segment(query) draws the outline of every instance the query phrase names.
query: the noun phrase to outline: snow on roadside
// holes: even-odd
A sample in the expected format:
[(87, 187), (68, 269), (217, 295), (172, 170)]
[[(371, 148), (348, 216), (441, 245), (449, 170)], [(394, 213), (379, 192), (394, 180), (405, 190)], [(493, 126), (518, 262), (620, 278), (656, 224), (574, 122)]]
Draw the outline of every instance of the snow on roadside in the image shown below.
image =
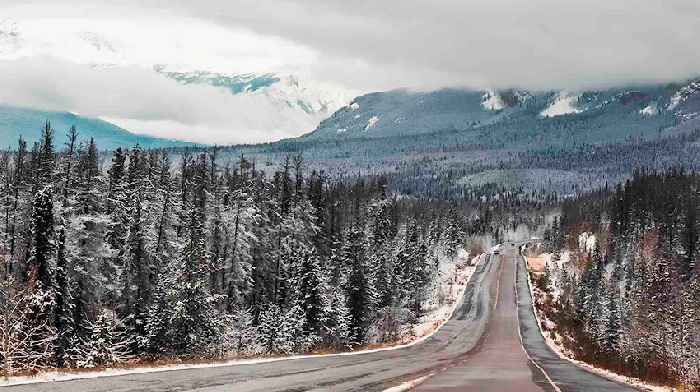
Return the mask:
[[(618, 382), (630, 385), (634, 387), (653, 392), (675, 392), (675, 388), (659, 386), (650, 384), (636, 378), (630, 377), (615, 373), (605, 369), (599, 368), (585, 362), (573, 359), (571, 354), (563, 347), (558, 343), (563, 339), (552, 328), (556, 324), (538, 312), (535, 306), (535, 298), (541, 297), (541, 292), (535, 289), (530, 278), (530, 274), (528, 272), (528, 286), (531, 294), (533, 311), (536, 316), (538, 327), (549, 348), (559, 356), (580, 367), (588, 371), (609, 379)], [(567, 251), (562, 255), (561, 260), (566, 254), (566, 262), (570, 259)], [(545, 333), (542, 327), (543, 323), (547, 328), (549, 332)]]
[[(156, 366), (148, 366), (125, 369), (108, 368), (104, 370), (87, 372), (53, 371), (41, 373), (35, 376), (12, 376), (8, 381), (0, 380), (0, 387), (17, 385), (81, 379), (89, 379), (103, 377), (192, 369), (210, 368), (239, 365), (250, 365), (280, 361), (339, 356), (359, 355), (383, 351), (395, 350), (421, 343), (436, 333), (451, 317), (454, 311), (460, 303), (467, 285), (478, 263), (483, 261), (484, 253), (472, 258), (470, 262), (464, 262), (461, 268), (456, 268), (457, 278), (450, 287), (450, 295), (448, 299), (448, 305), (444, 305), (429, 312), (421, 318), (421, 323), (414, 327), (416, 331), (411, 341), (404, 341), (397, 345), (381, 348), (331, 354), (296, 355), (270, 358), (239, 359), (215, 363), (184, 364)], [(467, 258), (467, 252), (459, 251), (459, 259)]]
[[(459, 303), (468, 282), (475, 269), (475, 264), (482, 259), (482, 255), (474, 256), (470, 261), (463, 259), (462, 265), (456, 264), (447, 267), (443, 272), (448, 277), (453, 276), (454, 278), (448, 289), (448, 295), (446, 301), (440, 306), (436, 304), (425, 314), (413, 328), (411, 335), (413, 339), (422, 337), (432, 332), (436, 325), (441, 325), (449, 319), (455, 307)], [(460, 259), (467, 255), (461, 254)]]

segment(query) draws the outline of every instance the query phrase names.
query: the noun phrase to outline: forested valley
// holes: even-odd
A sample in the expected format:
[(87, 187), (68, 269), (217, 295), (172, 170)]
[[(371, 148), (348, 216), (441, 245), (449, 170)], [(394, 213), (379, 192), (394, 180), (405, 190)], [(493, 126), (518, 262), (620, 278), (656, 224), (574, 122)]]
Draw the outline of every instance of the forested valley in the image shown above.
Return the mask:
[(545, 244), (552, 255), (545, 272), (532, 274), (534, 287), (540, 293), (536, 305), (547, 321), (541, 324), (544, 331), (575, 358), (622, 373), (654, 382), (697, 390), (700, 386), (700, 234), (700, 174), (673, 167), (660, 172), (637, 169), (632, 179), (614, 188), (593, 191), (563, 202), (561, 219), (554, 221), (546, 231)]
[(0, 350), (5, 376), (52, 368), (104, 367), (125, 361), (147, 363), (160, 360), (194, 360), (346, 350), (396, 341), (419, 317), (428, 303), (442, 305), (446, 297), (444, 289), (454, 278), (445, 267), (457, 262), (459, 249), (473, 257), (493, 238), (500, 241), (508, 231), (541, 226), (551, 203), (523, 199), (507, 192), (469, 204), (399, 196), (384, 177), (374, 176), (334, 181), (321, 171), (306, 171), (302, 155), (289, 155), (269, 177), (244, 156), (223, 161), (215, 148), (172, 157), (168, 150), (117, 149), (106, 157), (93, 140), (81, 141), (77, 129), (70, 129), (67, 146), (55, 146), (54, 132), (48, 121), (39, 141), (31, 145), (21, 138), (16, 149), (0, 153), (0, 232), (1, 245)]

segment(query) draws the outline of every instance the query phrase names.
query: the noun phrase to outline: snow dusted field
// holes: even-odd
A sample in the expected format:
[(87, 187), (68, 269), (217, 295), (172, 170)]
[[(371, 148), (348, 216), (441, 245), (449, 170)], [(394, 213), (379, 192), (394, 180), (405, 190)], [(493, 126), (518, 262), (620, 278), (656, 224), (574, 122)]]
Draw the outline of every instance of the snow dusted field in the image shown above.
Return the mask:
[[(0, 382), (0, 387), (43, 382), (64, 381), (76, 379), (83, 379), (135, 374), (191, 369), (242, 365), (247, 365), (287, 360), (295, 360), (313, 357), (359, 355), (381, 351), (398, 349), (420, 343), (434, 334), (451, 316), (463, 296), (466, 286), (474, 271), (477, 263), (483, 260), (483, 254), (469, 258), (466, 252), (461, 251), (455, 263), (441, 263), (441, 275), (451, 280), (450, 284), (446, 286), (447, 297), (443, 305), (429, 304), (427, 312), (418, 322), (409, 333), (404, 333), (400, 342), (393, 346), (333, 354), (305, 355), (243, 359), (239, 359), (215, 363), (184, 364), (155, 366), (148, 366), (125, 369), (110, 368), (98, 371), (83, 371), (79, 372), (61, 371), (44, 372), (34, 376), (16, 376)], [(410, 389), (409, 385), (406, 389)]]
[[(533, 310), (536, 316), (540, 331), (550, 349), (562, 358), (571, 362), (584, 369), (615, 381), (625, 383), (634, 387), (643, 389), (654, 392), (671, 392), (677, 390), (674, 388), (652, 385), (641, 380), (615, 373), (605, 369), (599, 368), (585, 362), (573, 359), (572, 356), (560, 343), (563, 339), (553, 329), (554, 323), (540, 312), (538, 312), (533, 302)], [(561, 269), (564, 263), (568, 262), (570, 256), (569, 252), (564, 252), (558, 260), (552, 261), (552, 255), (548, 253), (542, 254), (536, 258), (532, 257), (527, 258), (529, 265), (542, 263), (542, 269), (546, 263), (552, 269)], [(536, 288), (533, 283), (528, 273), (528, 283), (533, 301), (537, 298), (540, 298), (545, 294)], [(545, 333), (542, 328), (542, 325), (547, 326), (549, 331)], [(556, 297), (559, 291), (558, 287), (554, 292)]]

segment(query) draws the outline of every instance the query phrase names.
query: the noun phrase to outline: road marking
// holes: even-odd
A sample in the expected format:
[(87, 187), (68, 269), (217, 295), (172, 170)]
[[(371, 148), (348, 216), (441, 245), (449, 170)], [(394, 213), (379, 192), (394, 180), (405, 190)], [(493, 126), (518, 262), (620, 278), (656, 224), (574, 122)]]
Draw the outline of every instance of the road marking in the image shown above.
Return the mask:
[[(518, 268), (517, 261), (517, 257), (513, 260), (515, 260), (515, 264), (516, 272), (514, 280), (515, 291), (516, 311), (516, 315), (518, 326), (518, 331), (520, 339), (521, 347), (530, 361), (542, 372), (548, 381), (557, 392), (561, 392), (560, 388), (556, 384), (542, 367), (534, 361), (525, 348), (523, 344), (523, 340), (522, 335), (520, 330), (519, 313), (519, 301), (517, 279), (518, 272), (517, 269)], [(533, 306), (533, 312), (534, 310), (534, 304)]]
[(427, 375), (414, 380), (408, 381), (401, 384), (397, 386), (386, 389), (382, 392), (402, 392), (407, 391), (413, 388), (419, 384), (423, 382), (434, 375), (436, 373), (431, 373)]

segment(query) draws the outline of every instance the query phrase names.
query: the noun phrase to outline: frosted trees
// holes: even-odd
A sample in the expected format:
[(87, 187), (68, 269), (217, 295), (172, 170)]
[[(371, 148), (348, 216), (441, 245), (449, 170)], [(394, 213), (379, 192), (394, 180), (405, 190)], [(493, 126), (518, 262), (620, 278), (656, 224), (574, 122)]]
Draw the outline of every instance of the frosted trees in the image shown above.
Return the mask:
[(364, 341), (364, 335), (369, 325), (369, 321), (372, 301), (372, 288), (365, 272), (363, 239), (362, 234), (357, 228), (352, 228), (347, 235), (347, 244), (343, 253), (346, 258), (344, 261), (348, 264), (347, 293), (347, 304), (350, 316), (350, 337), (353, 341), (358, 343)]
[(77, 132), (72, 132), (67, 150), (53, 151), (51, 127), (47, 124), (40, 142), (29, 153), (23, 140), (16, 152), (0, 156), (4, 243), (8, 251), (3, 270), (10, 280), (9, 303), (21, 303), (5, 322), (31, 332), (25, 339), (16, 333), (9, 340), (24, 342), (11, 355), (13, 369), (46, 366), (106, 366), (133, 356), (140, 359), (174, 356), (209, 357), (271, 353), (299, 353), (328, 348), (342, 349), (375, 340), (367, 332), (382, 323), (394, 331), (383, 338), (392, 340), (407, 327), (409, 309), (419, 311), (428, 285), (436, 274), (428, 252), (429, 238), (444, 238), (450, 221), (448, 213), (440, 216), (442, 226), (434, 224), (432, 211), (412, 211), (417, 201), (393, 201), (386, 179), (376, 178), (336, 183), (319, 171), (307, 177), (301, 155), (292, 156), (270, 177), (244, 156), (227, 163), (217, 150), (184, 149), (182, 156), (171, 160), (168, 151), (143, 151), (137, 146), (131, 150), (119, 148), (103, 161), (94, 140), (78, 143)]
[(113, 312), (107, 309), (100, 309), (94, 321), (90, 325), (91, 333), (87, 346), (87, 351), (83, 366), (91, 367), (98, 366), (106, 366), (125, 361), (128, 357), (129, 347), (131, 343), (131, 338), (124, 336), (123, 332), (116, 331), (114, 322), (115, 316)]
[(18, 285), (12, 277), (6, 276), (0, 280), (0, 354), (2, 358), (4, 375), (6, 379), (17, 369), (34, 369), (46, 365), (52, 356), (54, 335), (51, 327), (46, 320), (38, 316), (37, 312), (44, 312), (52, 300), (47, 292), (38, 290), (34, 281), (23, 285)]
[(152, 256), (147, 253), (146, 242), (146, 203), (145, 158), (137, 144), (130, 155), (125, 192), (126, 204), (127, 234), (125, 246), (123, 253), (124, 267), (122, 278), (123, 287), (122, 292), (124, 307), (123, 312), (125, 321), (137, 337), (136, 344), (144, 346), (147, 333), (145, 329), (146, 321), (146, 312), (151, 300), (151, 292), (152, 284), (151, 280)]

